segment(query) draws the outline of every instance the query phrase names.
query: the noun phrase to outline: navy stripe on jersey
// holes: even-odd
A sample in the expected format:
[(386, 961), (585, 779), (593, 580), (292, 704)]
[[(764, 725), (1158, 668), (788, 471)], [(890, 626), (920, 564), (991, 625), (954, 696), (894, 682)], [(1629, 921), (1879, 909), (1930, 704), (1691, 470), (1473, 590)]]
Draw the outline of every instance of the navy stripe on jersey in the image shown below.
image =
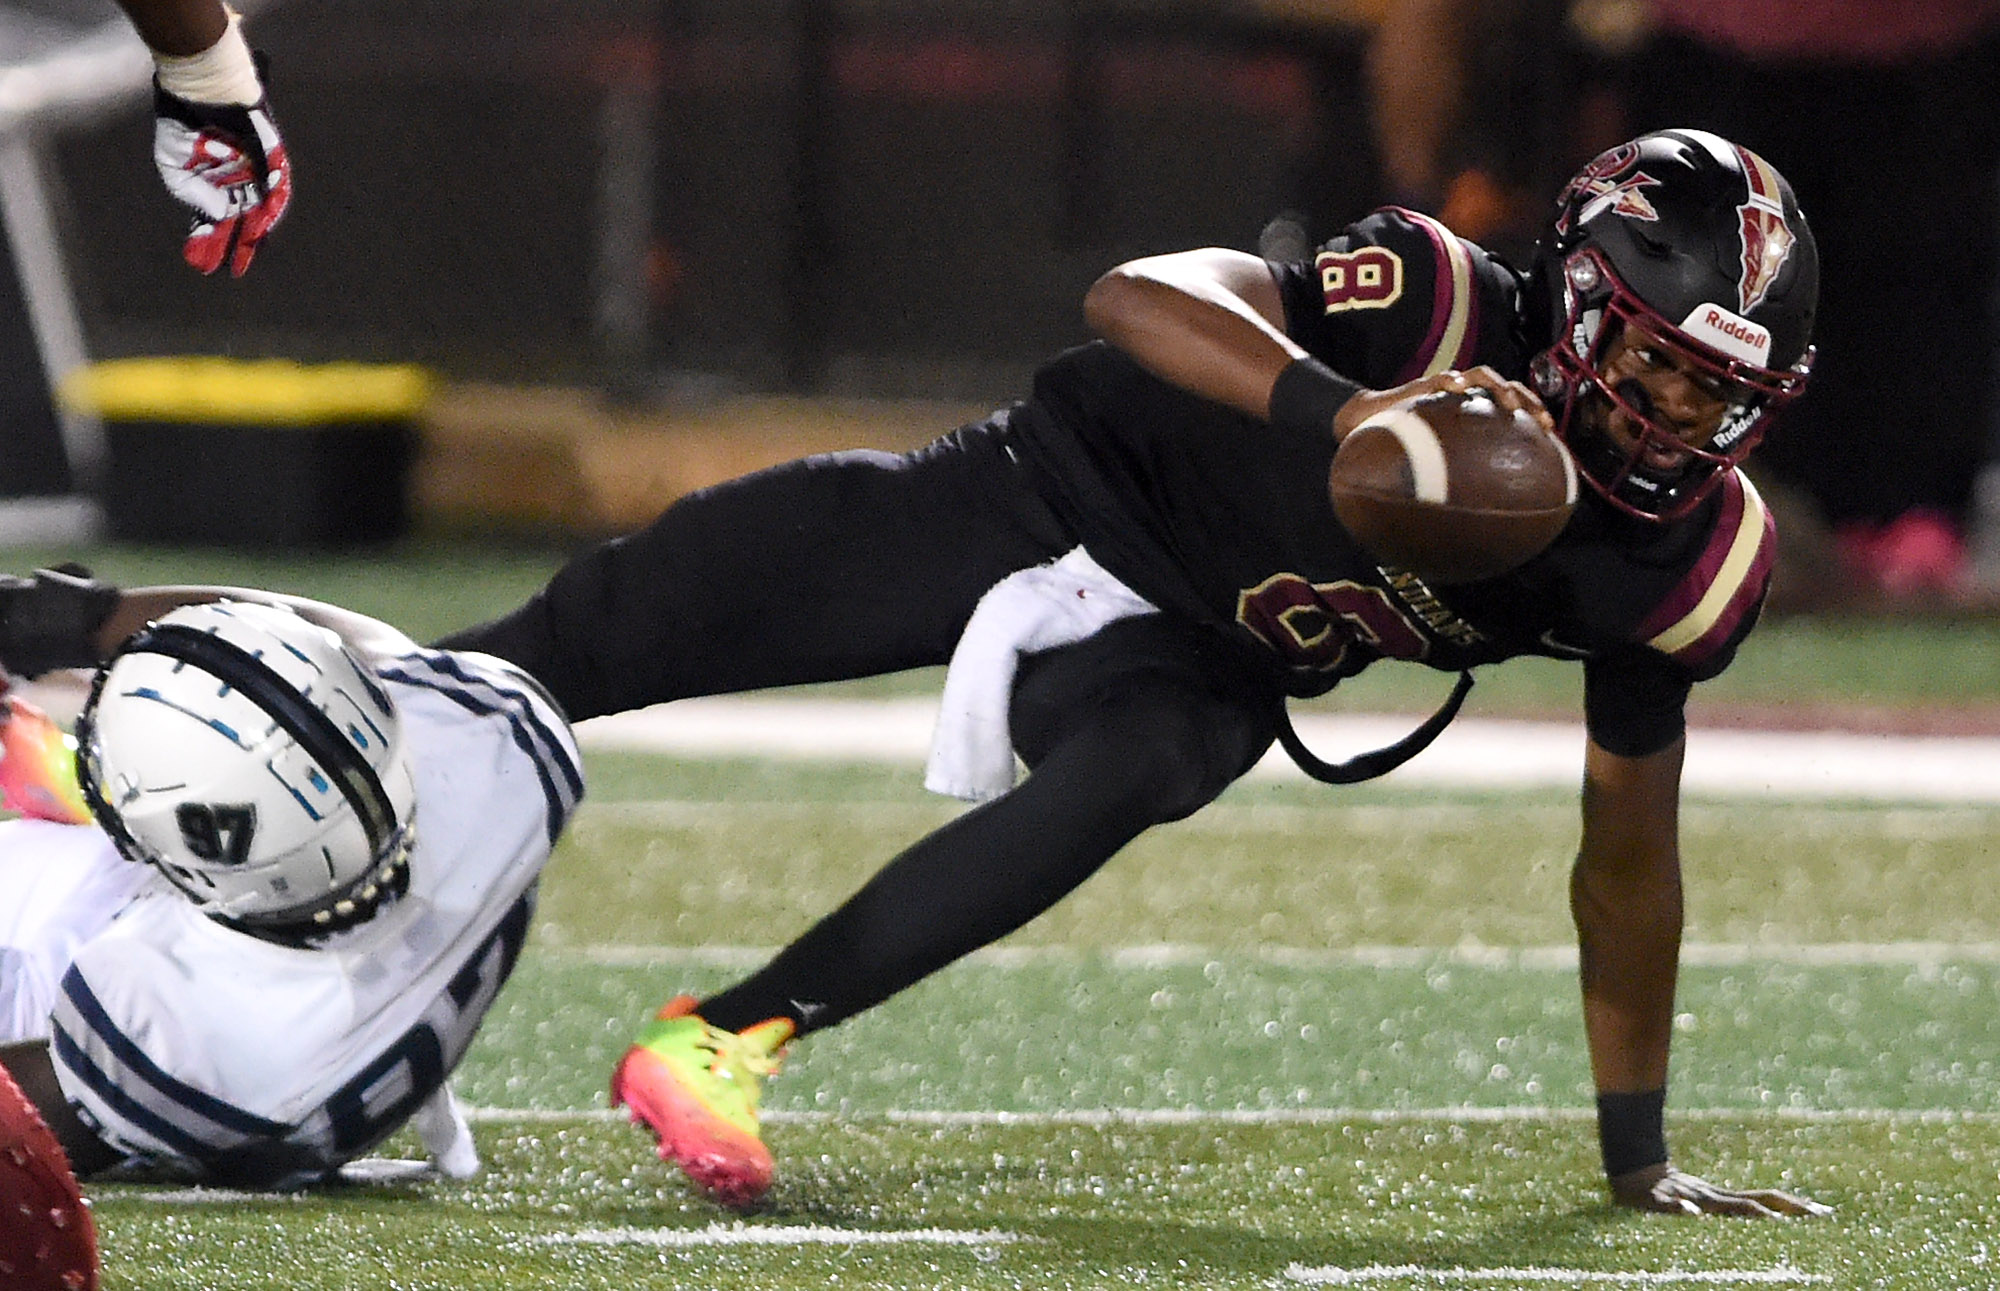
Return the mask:
[[(235, 1135), (282, 1137), (289, 1126), (257, 1116), (184, 1083), (161, 1069), (139, 1046), (120, 1029), (76, 969), (69, 970), (62, 982), (63, 999), (89, 1034), (136, 1081), (149, 1088), (163, 1100)], [(108, 1075), (86, 1057), (83, 1044), (64, 1030), (64, 1009), (59, 1004), (55, 1020), (55, 1044), (78, 1075), (109, 1104), (130, 1115), (132, 1120), (168, 1142), (201, 1142), (188, 1137), (186, 1130), (169, 1126), (154, 1113), (133, 1101)]]
[(51, 1049), (58, 1064), (84, 1085), (90, 1093), (126, 1122), (142, 1131), (180, 1157), (195, 1161), (204, 1160), (218, 1151), (218, 1145), (201, 1140), (125, 1092), (116, 1081), (92, 1060), (69, 1034), (58, 1026), (51, 1039)]
[(435, 691), (461, 702), (468, 696), (483, 696), (488, 706), (469, 708), (482, 714), (507, 710), (536, 737), (534, 747), (547, 751), (533, 753), (538, 761), (554, 761), (562, 772), (572, 794), (581, 797), (584, 781), (574, 757), (573, 741), (559, 707), (535, 679), (495, 659), (489, 664), (484, 658), (455, 653), (430, 651), (405, 656), (382, 670), (383, 677)]
[(565, 723), (530, 678), (507, 669), (481, 667), (467, 658), (447, 652), (422, 652), (405, 656), (379, 670), (382, 678), (415, 688), (431, 690), (479, 716), (499, 716), (508, 722), (515, 743), (535, 766), (547, 803), (547, 834), (552, 846), (584, 793), (583, 773)]
[(559, 708), (535, 679), (508, 666), (485, 666), (481, 660), (445, 652), (429, 652), (405, 657), (403, 664), (427, 664), (437, 677), (423, 678), (406, 669), (386, 669), (383, 675), (411, 685), (432, 689), (472, 711), (484, 714), (505, 712), (514, 728), (516, 743), (546, 771), (551, 767), (562, 776), (565, 806), (561, 814), (565, 819), (585, 790), (573, 742)]

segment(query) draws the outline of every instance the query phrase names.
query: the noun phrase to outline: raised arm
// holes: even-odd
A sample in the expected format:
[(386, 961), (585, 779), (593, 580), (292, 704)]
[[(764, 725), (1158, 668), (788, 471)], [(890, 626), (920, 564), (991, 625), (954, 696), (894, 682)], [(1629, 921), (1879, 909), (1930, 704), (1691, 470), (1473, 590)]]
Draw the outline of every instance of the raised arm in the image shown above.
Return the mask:
[(220, 0), (118, 0), (140, 37), (154, 53), (174, 57), (188, 57), (212, 48), (223, 36), (229, 24), (229, 14)]
[(1268, 418), (1272, 388), (1282, 370), (1307, 352), (1285, 335), (1282, 301), (1267, 263), (1254, 255), (1221, 248), (1205, 248), (1130, 261), (1107, 272), (1092, 285), (1084, 300), (1085, 321), (1098, 334), (1164, 381), (1259, 418)]
[(228, 265), (233, 276), (244, 274), (262, 241), (284, 216), (291, 196), (291, 169), (285, 145), (267, 103), (262, 71), (242, 33), (239, 17), (219, 0), (117, 0), (155, 59), (155, 166), (169, 193), (191, 212), (191, 227), (183, 248), (187, 263), (206, 274)]
[(1585, 1028), (1597, 1094), (1604, 1167), (1614, 1198), (1621, 1205), (1662, 1213), (1710, 1213), (1764, 1217), (1830, 1214), (1830, 1208), (1780, 1191), (1723, 1189), (1672, 1167), (1662, 1124), (1683, 917), (1678, 835), (1679, 788), (1685, 737), (1654, 753), (1634, 758), (1614, 754), (1592, 741), (1587, 748), (1582, 804), (1582, 839), (1571, 882), (1571, 904), (1578, 935)]

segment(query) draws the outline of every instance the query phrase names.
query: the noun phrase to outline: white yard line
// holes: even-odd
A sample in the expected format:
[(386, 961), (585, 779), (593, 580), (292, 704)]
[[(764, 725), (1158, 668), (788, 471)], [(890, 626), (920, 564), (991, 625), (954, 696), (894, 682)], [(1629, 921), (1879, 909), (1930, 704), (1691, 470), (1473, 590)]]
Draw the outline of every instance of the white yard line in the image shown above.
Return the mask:
[[(1181, 832), (1237, 834), (1249, 830), (1268, 834), (1317, 836), (1335, 828), (1346, 835), (1406, 836), (1413, 830), (1489, 829), (1500, 810), (1513, 820), (1543, 821), (1558, 827), (1573, 827), (1577, 809), (1571, 802), (1530, 799), (1499, 806), (1488, 800), (1357, 804), (1330, 793), (1316, 804), (1218, 801), (1172, 827)], [(821, 798), (787, 799), (733, 797), (725, 799), (661, 799), (585, 800), (585, 820), (651, 827), (700, 827), (715, 823), (810, 820), (836, 811), (841, 819), (900, 829), (922, 828), (940, 822), (967, 805), (938, 796), (903, 800)], [(1771, 801), (1754, 807), (1792, 837), (1846, 838), (1853, 830), (1855, 817), (1865, 815), (1872, 833), (1903, 841), (1937, 841), (1995, 832), (1992, 806), (1953, 802), (1902, 804)], [(1689, 831), (1739, 826), (1746, 804), (1736, 801), (1688, 806), (1682, 820)]]
[(240, 1190), (205, 1186), (190, 1186), (182, 1188), (137, 1190), (120, 1194), (118, 1200), (170, 1206), (213, 1206), (281, 1203), (294, 1204), (315, 1200), (313, 1194), (304, 1191), (280, 1192)]
[(658, 1229), (622, 1228), (539, 1235), (523, 1239), (529, 1245), (646, 1246), (661, 1248), (686, 1248), (732, 1246), (860, 1245), (897, 1245), (912, 1244), (981, 1247), (1011, 1244), (1031, 1240), (1014, 1233), (996, 1230), (954, 1230), (933, 1228), (905, 1230), (854, 1230), (822, 1225), (775, 1225), (765, 1226), (713, 1224), (699, 1229)]
[[(1212, 962), (1233, 962), (1312, 970), (1348, 967), (1377, 968), (1424, 968), (1443, 966), (1501, 970), (1575, 971), (1577, 964), (1576, 946), (1498, 947), (1477, 945), (1424, 947), (1376, 946), (1318, 949), (1279, 947), (1215, 948), (1175, 943), (1094, 950), (1063, 946), (988, 947), (971, 953), (964, 962), (1004, 968), (1103, 960), (1115, 968), (1146, 969), (1204, 966)], [(1683, 966), (1748, 967), (1769, 964), (1808, 967), (1904, 967), (1930, 971), (1952, 965), (2000, 963), (2000, 943), (1899, 942), (1895, 943), (1759, 944), (1689, 943), (1682, 948)], [(777, 947), (724, 946), (670, 947), (604, 945), (537, 948), (538, 956), (612, 967), (693, 967), (735, 969), (759, 966), (771, 957)]]
[[(1393, 1109), (1351, 1107), (1230, 1109), (1160, 1108), (1083, 1108), (1041, 1112), (1017, 1112), (980, 1109), (853, 1112), (766, 1110), (760, 1117), (766, 1124), (804, 1126), (874, 1122), (943, 1127), (1014, 1127), (1281, 1126), (1361, 1123), (1388, 1126), (1411, 1124), (1505, 1124), (1517, 1122), (1595, 1122), (1596, 1110), (1587, 1107), (1461, 1106)], [(1755, 1121), (1833, 1125), (1939, 1126), (2000, 1124), (2000, 1112), (1940, 1109), (1845, 1108), (1824, 1109), (1783, 1106), (1763, 1108), (1674, 1108), (1672, 1118), (1708, 1122)], [(631, 1122), (630, 1111), (618, 1109), (519, 1109), (469, 1106), (465, 1112), (472, 1123), (582, 1124)]]
[[(1684, 783), (1696, 795), (1929, 802), (2000, 802), (2000, 738), (1905, 736), (1833, 732), (1759, 732), (1697, 728), (1690, 732)], [(705, 697), (582, 722), (578, 735), (586, 749), (658, 752), (690, 757), (758, 757), (921, 764), (928, 751), (937, 702), (931, 699), (827, 700)], [(1580, 782), (1584, 736), (1579, 723), (1467, 719), (1455, 722), (1432, 747), (1382, 781), (1388, 785), (1510, 788), (1573, 787)], [(1387, 744), (1407, 733), (1420, 718), (1400, 715), (1306, 713), (1295, 720), (1301, 737), (1328, 760)], [(1304, 779), (1283, 754), (1274, 750), (1252, 774)]]

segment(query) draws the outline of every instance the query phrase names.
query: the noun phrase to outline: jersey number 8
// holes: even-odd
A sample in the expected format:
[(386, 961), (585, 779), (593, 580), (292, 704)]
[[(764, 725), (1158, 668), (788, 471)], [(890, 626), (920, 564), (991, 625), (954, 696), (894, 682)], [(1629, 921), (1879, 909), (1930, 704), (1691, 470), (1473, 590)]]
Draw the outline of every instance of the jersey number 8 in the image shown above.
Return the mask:
[(1322, 251), (1315, 258), (1327, 314), (1357, 309), (1384, 308), (1398, 301), (1404, 290), (1404, 268), (1402, 260), (1395, 252), (1379, 247), (1365, 247), (1349, 252)]

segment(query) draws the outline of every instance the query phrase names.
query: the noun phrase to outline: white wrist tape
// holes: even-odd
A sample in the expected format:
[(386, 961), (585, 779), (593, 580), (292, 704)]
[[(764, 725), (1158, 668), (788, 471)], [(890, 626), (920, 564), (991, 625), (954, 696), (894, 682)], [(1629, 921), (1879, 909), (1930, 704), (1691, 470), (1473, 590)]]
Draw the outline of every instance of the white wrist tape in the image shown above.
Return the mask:
[(154, 55), (159, 88), (190, 102), (215, 105), (252, 106), (264, 97), (251, 52), (241, 32), (241, 16), (230, 9), (227, 28), (217, 43), (201, 53), (187, 56)]

